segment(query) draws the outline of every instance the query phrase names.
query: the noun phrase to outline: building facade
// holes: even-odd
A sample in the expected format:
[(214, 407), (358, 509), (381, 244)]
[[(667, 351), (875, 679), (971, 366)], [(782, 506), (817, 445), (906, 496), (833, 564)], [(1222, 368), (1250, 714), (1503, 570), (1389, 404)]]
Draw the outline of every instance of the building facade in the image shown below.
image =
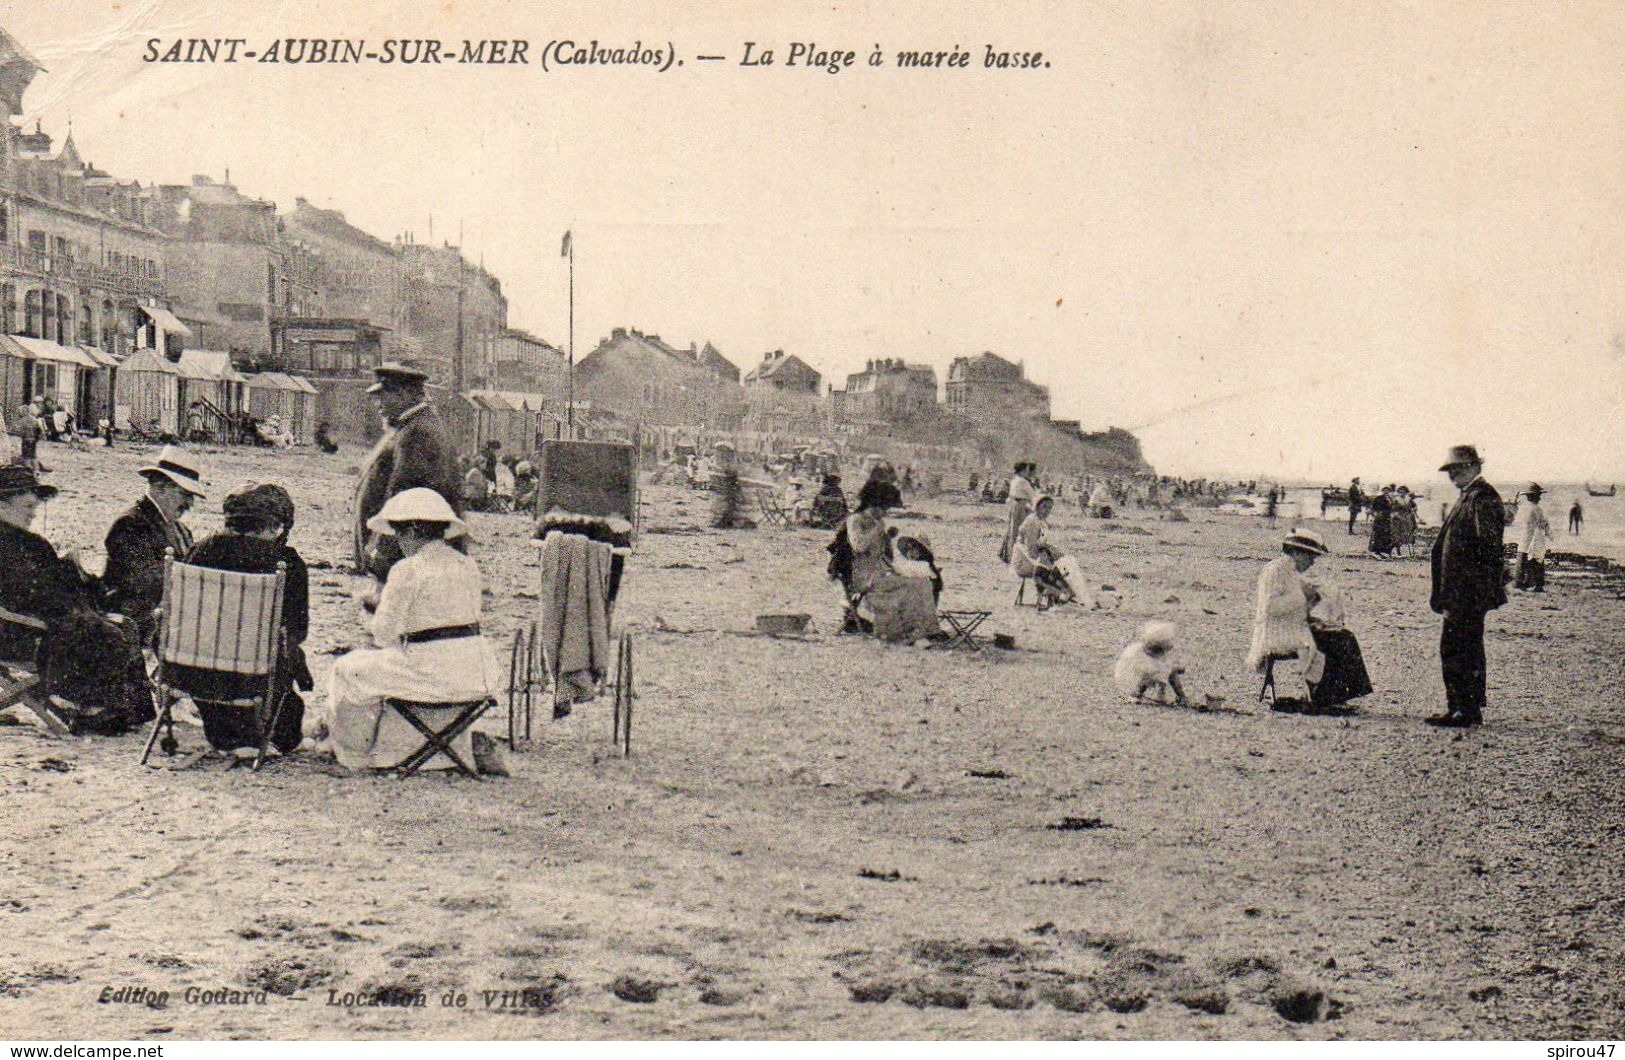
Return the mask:
[(738, 384), (738, 370), (708, 343), (702, 351), (692, 345), (686, 350), (673, 347), (656, 335), (618, 327), (577, 363), (574, 374), (577, 400), (588, 400), (638, 424), (698, 434), (707, 431), (732, 431), (740, 429), (746, 410), (744, 391)]
[(865, 371), (848, 375), (845, 389), (836, 400), (838, 415), (844, 420), (855, 423), (905, 420), (928, 413), (937, 406), (937, 385), (935, 371), (931, 366), (905, 363), (902, 359), (888, 358), (867, 361)]
[(401, 246), (380, 239), (350, 224), (341, 211), (315, 207), (300, 196), (293, 210), (279, 217), (285, 236), (308, 249), (315, 272), (312, 285), (318, 291), (324, 317), (357, 321), (378, 329), (384, 340), (383, 350), (387, 357), (398, 354), (406, 305)]
[(404, 296), (403, 345), (414, 347), (412, 357), (422, 369), (429, 372), (434, 382), (460, 390), (472, 387), (489, 372), (488, 365), (495, 363), (498, 344), (507, 329), (508, 304), (499, 281), (482, 267), (466, 261), (459, 248), (404, 242), (401, 246)]
[(1047, 388), (1025, 379), (1023, 366), (988, 351), (978, 355), (957, 357), (951, 364), (945, 388), (945, 402), (949, 410), (987, 420), (996, 420), (1012, 416), (1048, 420), (1050, 416), (1050, 398)]
[(194, 176), (190, 185), (168, 185), (160, 187), (157, 222), (169, 237), (168, 285), (181, 314), (217, 321), (218, 333), (200, 337), (212, 347), (229, 350), (240, 363), (271, 369), (271, 321), (281, 317), (321, 317), (320, 262), (312, 247), (286, 232), (273, 203), (244, 196), (231, 183), (217, 183), (205, 176)]

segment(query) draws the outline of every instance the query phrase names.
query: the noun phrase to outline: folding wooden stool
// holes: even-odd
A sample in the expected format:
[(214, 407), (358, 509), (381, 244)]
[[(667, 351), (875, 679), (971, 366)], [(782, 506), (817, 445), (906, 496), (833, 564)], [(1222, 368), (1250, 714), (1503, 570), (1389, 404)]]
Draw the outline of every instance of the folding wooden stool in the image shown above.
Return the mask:
[(939, 618), (949, 626), (948, 638), (940, 644), (941, 650), (954, 650), (962, 647), (979, 653), (984, 646), (982, 639), (976, 636), (976, 630), (992, 615), (991, 611), (946, 610), (939, 612)]
[[(463, 774), (476, 780), (480, 779), (477, 769), (458, 754), (452, 743), (468, 729), (488, 710), (496, 705), (496, 701), (489, 697), (478, 701), (456, 702), (419, 702), (387, 697), (384, 702), (424, 737), (424, 744), (400, 762), (396, 768), (401, 779), (412, 776), (437, 755), (444, 755)], [(430, 725), (419, 712), (430, 709), (457, 710), (450, 722), (438, 729)]]

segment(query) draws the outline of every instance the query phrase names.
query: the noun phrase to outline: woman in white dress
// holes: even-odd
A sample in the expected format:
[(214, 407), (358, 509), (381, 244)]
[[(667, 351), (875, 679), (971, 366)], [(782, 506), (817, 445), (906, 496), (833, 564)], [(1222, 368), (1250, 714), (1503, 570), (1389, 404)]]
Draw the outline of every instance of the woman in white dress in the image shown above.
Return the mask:
[[(367, 525), (372, 532), (396, 536), (404, 558), (391, 569), (370, 627), (377, 649), (355, 651), (337, 660), (330, 685), (328, 726), (332, 749), (340, 764), (357, 769), (394, 767), (422, 745), (422, 736), (382, 703), (386, 697), (421, 702), (463, 703), (496, 695), (503, 678), (502, 667), (480, 630), (482, 580), (475, 560), (454, 550), (446, 541), (467, 531), (440, 493), (417, 487), (395, 495)], [(451, 719), (452, 708), (421, 712), (431, 726), (440, 727)], [(471, 735), (466, 731), (451, 744), (467, 760), (472, 761)], [(424, 768), (452, 768), (445, 756), (436, 755)]]
[(1016, 541), (1022, 526), (1033, 510), (1033, 503), (1037, 493), (1032, 481), (1036, 476), (1037, 466), (1030, 462), (1021, 462), (1014, 466), (1014, 474), (1009, 483), (1007, 500), (1007, 529), (999, 554), (1001, 562), (1011, 563)]
[(1282, 545), (1283, 555), (1268, 564), (1260, 575), (1248, 666), (1263, 673), (1272, 659), (1276, 690), (1276, 710), (1301, 711), (1309, 706), (1310, 686), (1321, 680), (1323, 663), (1310, 626), (1310, 612), (1319, 597), (1303, 577), (1318, 557), (1330, 552), (1319, 535), (1305, 529), (1289, 533)]

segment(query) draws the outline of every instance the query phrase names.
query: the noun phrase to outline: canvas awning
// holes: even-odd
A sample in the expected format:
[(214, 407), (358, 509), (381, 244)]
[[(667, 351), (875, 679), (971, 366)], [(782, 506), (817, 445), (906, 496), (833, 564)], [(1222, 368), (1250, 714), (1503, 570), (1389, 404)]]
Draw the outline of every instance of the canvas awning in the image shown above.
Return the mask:
[(72, 346), (63, 346), (48, 340), (25, 336), (11, 335), (5, 337), (6, 341), (15, 344), (21, 351), (21, 356), (32, 359), (50, 361), (94, 369), (102, 366), (85, 354), (80, 348)]
[(119, 366), (126, 373), (149, 372), (170, 375), (179, 375), (179, 370), (175, 364), (164, 359), (148, 348), (132, 352)]
[(97, 363), (98, 367), (111, 369), (118, 368), (118, 361), (110, 354), (96, 347), (83, 345), (79, 347), (89, 358)]
[(315, 387), (301, 377), (294, 376), (278, 372), (263, 372), (247, 378), (247, 385), (251, 388), (287, 391), (312, 394), (317, 393)]
[(177, 334), (188, 337), (192, 335), (192, 331), (167, 309), (149, 306), (138, 306), (140, 310), (149, 317), (158, 328), (164, 332)]

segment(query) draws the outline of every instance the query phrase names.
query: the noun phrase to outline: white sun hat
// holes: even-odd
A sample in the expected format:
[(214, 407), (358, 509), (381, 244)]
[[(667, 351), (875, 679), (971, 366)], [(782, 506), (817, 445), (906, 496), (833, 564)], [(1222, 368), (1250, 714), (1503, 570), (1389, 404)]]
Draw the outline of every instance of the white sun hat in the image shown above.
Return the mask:
[(406, 490), (391, 497), (380, 511), (367, 521), (367, 528), (376, 534), (393, 535), (391, 523), (414, 521), (447, 523), (446, 538), (458, 537), (467, 531), (466, 524), (455, 513), (447, 501), (437, 492), (431, 489), (420, 487)]

